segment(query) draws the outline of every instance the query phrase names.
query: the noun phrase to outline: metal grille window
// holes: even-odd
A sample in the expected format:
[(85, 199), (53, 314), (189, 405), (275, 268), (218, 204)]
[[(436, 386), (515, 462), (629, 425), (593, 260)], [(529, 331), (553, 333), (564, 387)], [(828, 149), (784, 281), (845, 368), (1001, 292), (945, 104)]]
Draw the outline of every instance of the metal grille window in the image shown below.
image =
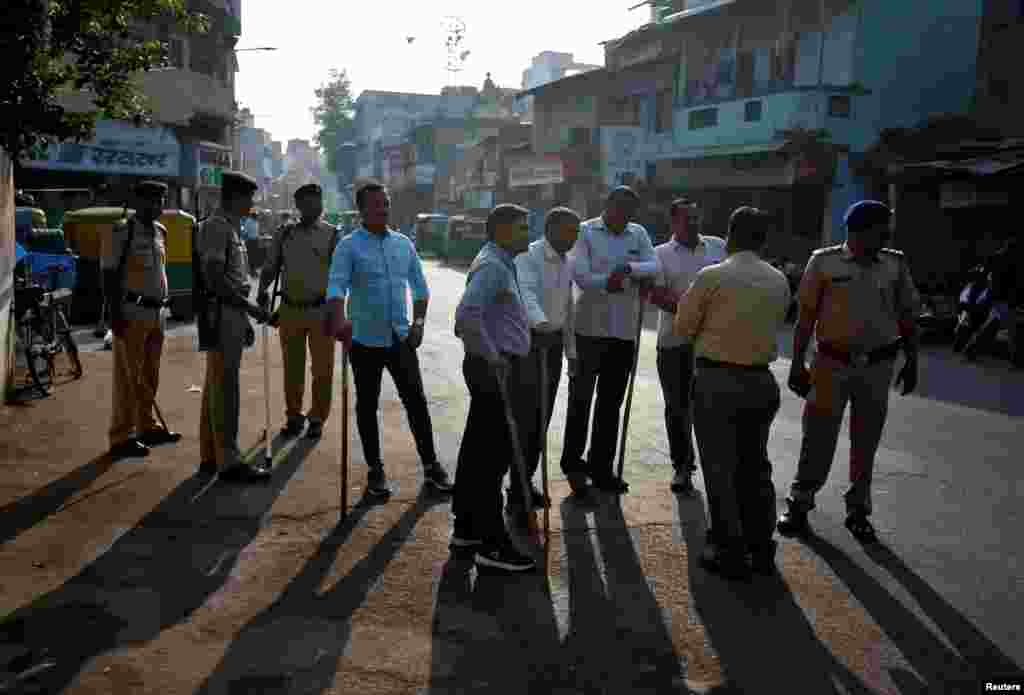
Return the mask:
[(694, 130), (704, 128), (718, 126), (718, 108), (708, 108), (691, 111), (688, 116), (689, 122), (689, 129)]
[(851, 118), (851, 97), (844, 95), (833, 95), (829, 97), (828, 110), (829, 117), (846, 118)]

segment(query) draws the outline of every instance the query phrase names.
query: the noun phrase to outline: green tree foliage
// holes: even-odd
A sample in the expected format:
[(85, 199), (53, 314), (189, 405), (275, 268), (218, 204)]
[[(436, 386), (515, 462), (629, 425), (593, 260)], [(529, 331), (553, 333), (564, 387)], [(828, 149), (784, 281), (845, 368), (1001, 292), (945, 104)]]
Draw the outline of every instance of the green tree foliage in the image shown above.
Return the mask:
[[(150, 119), (146, 101), (133, 78), (138, 72), (167, 66), (167, 46), (158, 41), (140, 39), (132, 30), (141, 23), (159, 18), (175, 23), (186, 32), (203, 33), (209, 29), (208, 17), (187, 9), (187, 0), (7, 0), (4, 9), (4, 29), (0, 36), (0, 145), (15, 159), (40, 144), (65, 140), (83, 141), (92, 137), (97, 118), (133, 119), (142, 124)], [(61, 92), (83, 90), (91, 94), (95, 109), (80, 113), (67, 111), (57, 102)]]
[(344, 70), (333, 69), (329, 72), (330, 80), (314, 91), (318, 103), (311, 110), (318, 129), (314, 141), (326, 157), (328, 170), (337, 173), (337, 161), (338, 147), (355, 138), (354, 115), (354, 101), (351, 94), (351, 84)]

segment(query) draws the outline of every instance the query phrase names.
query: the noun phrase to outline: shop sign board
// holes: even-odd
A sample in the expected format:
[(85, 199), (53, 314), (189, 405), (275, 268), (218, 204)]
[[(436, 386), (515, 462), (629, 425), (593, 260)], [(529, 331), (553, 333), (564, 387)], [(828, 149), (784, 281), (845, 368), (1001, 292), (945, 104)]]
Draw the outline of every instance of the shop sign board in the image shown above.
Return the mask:
[(509, 186), (513, 188), (528, 186), (556, 184), (564, 182), (564, 169), (562, 161), (558, 156), (524, 158), (509, 162)]
[(26, 168), (35, 169), (88, 172), (115, 175), (130, 175), (164, 177), (177, 177), (180, 170), (180, 145), (172, 130), (162, 127), (138, 127), (119, 121), (101, 120), (97, 122), (94, 138), (82, 143), (67, 142), (36, 147), (21, 162)]

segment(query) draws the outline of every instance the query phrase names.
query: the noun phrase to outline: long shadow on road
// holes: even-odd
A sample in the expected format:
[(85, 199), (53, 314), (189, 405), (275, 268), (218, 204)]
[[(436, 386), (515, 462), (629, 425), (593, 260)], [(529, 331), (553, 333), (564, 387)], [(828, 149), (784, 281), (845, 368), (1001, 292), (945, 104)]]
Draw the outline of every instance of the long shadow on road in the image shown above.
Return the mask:
[(10, 541), (63, 508), (66, 502), (80, 491), (88, 487), (112, 467), (114, 462), (110, 456), (103, 455), (79, 467), (26, 496), (0, 507), (0, 544)]
[[(680, 498), (677, 507), (684, 542), (688, 549), (690, 586), (696, 608), (713, 649), (721, 661), (726, 683), (711, 690), (716, 695), (747, 693), (795, 693), (873, 695), (872, 691), (853, 673), (835, 657), (821, 641), (781, 575), (755, 578), (751, 584), (744, 585), (722, 579), (705, 571), (698, 563), (704, 547), (706, 530), (703, 502), (698, 498)], [(835, 682), (842, 684), (843, 690), (837, 689)]]
[(249, 622), (232, 642), (220, 664), (196, 691), (196, 695), (273, 695), (291, 693), (314, 695), (332, 688), (340, 661), (350, 641), (352, 617), (413, 531), (419, 520), (433, 507), (445, 501), (445, 497), (432, 493), (424, 488), (395, 524), (353, 568), (349, 573), (328, 592), (318, 595), (316, 591), (334, 563), (340, 549), (375, 504), (363, 498), (332, 531), (277, 601)]
[(823, 538), (813, 534), (801, 540), (807, 547), (821, 557), (843, 581), (921, 677), (903, 669), (891, 669), (890, 674), (904, 693), (980, 693), (980, 684), (999, 675), (1022, 677), (1022, 669), (945, 600), (887, 547), (880, 545), (867, 550), (868, 557), (891, 574), (908, 592), (954, 647), (949, 647), (919, 618), (872, 576), (841, 550)]
[(268, 484), (241, 486), (218, 482), (210, 488), (207, 480), (195, 476), (183, 482), (105, 552), (62, 585), (9, 615), (0, 625), (0, 644), (28, 651), (15, 670), (20, 673), (38, 670), (32, 685), (42, 692), (58, 693), (68, 686), (92, 659), (119, 646), (149, 642), (166, 629), (185, 620), (216, 593), (232, 589), (229, 578), (241, 552), (256, 538), (273, 504), (314, 445), (306, 439), (290, 447), (278, 439), (274, 448), (284, 454)]

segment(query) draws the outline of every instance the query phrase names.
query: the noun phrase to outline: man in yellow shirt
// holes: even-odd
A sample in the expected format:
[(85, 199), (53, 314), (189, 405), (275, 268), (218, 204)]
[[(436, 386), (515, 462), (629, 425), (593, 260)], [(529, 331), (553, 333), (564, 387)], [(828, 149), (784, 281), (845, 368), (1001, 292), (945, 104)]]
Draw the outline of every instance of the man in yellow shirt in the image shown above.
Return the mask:
[(708, 498), (711, 525), (701, 563), (706, 569), (731, 579), (748, 580), (751, 569), (766, 574), (774, 572), (775, 489), (766, 448), (771, 426), (780, 406), (780, 389), (768, 365), (777, 359), (777, 333), (783, 325), (791, 294), (785, 276), (758, 256), (774, 221), (767, 213), (751, 207), (740, 207), (730, 216), (725, 262), (703, 268), (680, 300), (674, 324), (676, 334), (693, 341), (697, 370), (693, 394), (694, 425)]

